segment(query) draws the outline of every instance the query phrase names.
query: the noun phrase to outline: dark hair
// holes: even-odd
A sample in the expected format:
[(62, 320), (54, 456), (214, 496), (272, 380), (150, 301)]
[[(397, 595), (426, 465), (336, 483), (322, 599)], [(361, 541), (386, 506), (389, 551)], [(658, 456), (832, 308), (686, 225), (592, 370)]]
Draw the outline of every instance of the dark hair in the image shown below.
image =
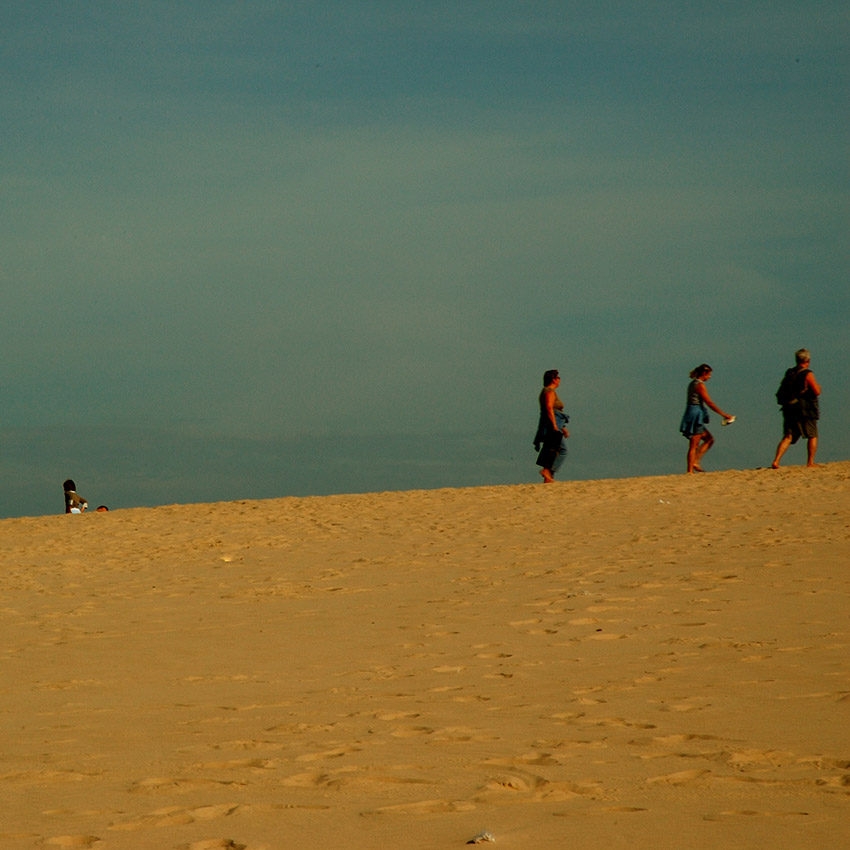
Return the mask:
[(75, 482), (71, 479), (66, 479), (63, 484), (63, 490), (68, 491), (75, 491), (76, 487)]
[(543, 379), (543, 387), (547, 386), (552, 383), (552, 381), (559, 377), (559, 372), (555, 369), (551, 369), (544, 372)]
[(693, 379), (699, 378), (706, 374), (713, 372), (713, 370), (708, 364), (704, 363), (695, 368), (692, 372), (691, 370), (689, 377)]

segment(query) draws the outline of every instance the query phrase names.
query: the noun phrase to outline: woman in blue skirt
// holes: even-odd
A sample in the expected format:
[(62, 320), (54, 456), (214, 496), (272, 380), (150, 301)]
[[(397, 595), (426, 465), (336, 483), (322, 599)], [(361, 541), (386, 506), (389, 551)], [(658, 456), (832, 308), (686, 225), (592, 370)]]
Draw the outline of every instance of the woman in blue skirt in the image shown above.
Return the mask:
[(708, 407), (727, 421), (734, 419), (732, 415), (724, 412), (712, 402), (704, 384), (712, 377), (712, 368), (704, 363), (694, 369), (690, 374), (691, 381), (688, 387), (686, 408), (680, 426), (680, 431), (689, 441), (687, 460), (687, 474), (703, 471), (700, 463), (703, 456), (714, 443), (714, 438), (705, 426), (709, 421)]

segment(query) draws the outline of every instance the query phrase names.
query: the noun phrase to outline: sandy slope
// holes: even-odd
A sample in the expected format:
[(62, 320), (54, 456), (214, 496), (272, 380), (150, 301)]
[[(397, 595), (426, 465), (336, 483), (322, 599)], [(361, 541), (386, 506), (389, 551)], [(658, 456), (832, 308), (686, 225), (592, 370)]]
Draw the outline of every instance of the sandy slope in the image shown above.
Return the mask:
[(850, 462), (809, 470), (800, 468), (638, 479), (180, 506), (0, 521), (2, 639), (0, 846), (7, 848), (296, 848), (452, 848), (487, 828), (505, 848), (834, 848), (850, 840)]

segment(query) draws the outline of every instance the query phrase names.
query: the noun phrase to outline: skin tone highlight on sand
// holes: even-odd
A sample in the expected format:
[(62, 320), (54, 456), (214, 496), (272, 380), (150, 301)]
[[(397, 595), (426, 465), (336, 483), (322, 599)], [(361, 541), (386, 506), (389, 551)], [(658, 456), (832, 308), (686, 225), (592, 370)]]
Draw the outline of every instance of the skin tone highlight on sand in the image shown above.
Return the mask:
[(433, 850), (460, 846), (486, 829), (500, 846), (522, 850), (582, 848), (833, 848), (850, 843), (850, 574), (850, 462), (819, 467), (561, 483), (187, 505), (1, 520), (3, 648), (0, 846), (7, 850), (92, 847), (101, 850), (277, 850), (281, 848)]

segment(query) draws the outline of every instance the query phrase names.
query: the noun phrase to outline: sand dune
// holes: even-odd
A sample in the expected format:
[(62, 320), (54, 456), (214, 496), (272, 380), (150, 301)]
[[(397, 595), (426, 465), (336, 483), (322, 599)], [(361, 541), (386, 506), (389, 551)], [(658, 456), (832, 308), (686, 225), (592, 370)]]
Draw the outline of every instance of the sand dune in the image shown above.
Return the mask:
[(2, 521), (2, 734), (0, 847), (177, 850), (317, 848), (460, 848), (484, 829), (506, 848), (834, 848), (850, 840), (850, 462), (824, 466), (637, 479), (176, 506)]

